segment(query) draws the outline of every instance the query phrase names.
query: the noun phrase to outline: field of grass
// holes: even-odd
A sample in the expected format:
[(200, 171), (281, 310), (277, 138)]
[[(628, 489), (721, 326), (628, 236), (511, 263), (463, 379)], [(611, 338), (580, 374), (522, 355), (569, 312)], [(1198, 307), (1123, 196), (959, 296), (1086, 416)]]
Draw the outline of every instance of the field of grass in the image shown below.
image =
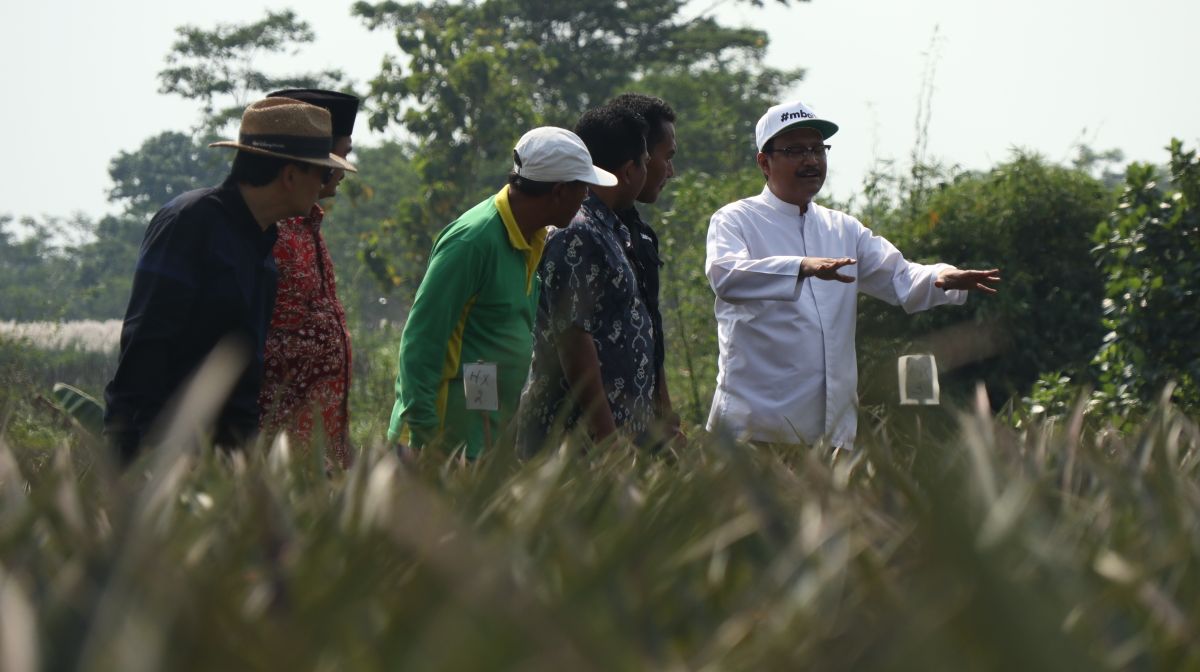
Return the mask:
[(750, 447), (694, 431), (688, 447), (655, 457), (623, 448), (579, 454), (552, 450), (525, 464), (500, 448), (471, 466), (428, 451), (411, 465), (381, 446), (368, 446), (351, 471), (327, 477), (317, 456), (296, 453), (284, 442), (233, 456), (172, 444), (119, 474), (97, 447), (71, 432), (6, 377), (6, 412), (0, 440), (0, 668), (114, 670), (656, 669), (677, 670), (987, 670), (1200, 669), (1200, 429), (1169, 404), (1153, 409), (1134, 431), (1120, 435), (1081, 415), (1053, 420), (993, 416), (983, 399), (968, 412), (866, 418), (858, 451)]

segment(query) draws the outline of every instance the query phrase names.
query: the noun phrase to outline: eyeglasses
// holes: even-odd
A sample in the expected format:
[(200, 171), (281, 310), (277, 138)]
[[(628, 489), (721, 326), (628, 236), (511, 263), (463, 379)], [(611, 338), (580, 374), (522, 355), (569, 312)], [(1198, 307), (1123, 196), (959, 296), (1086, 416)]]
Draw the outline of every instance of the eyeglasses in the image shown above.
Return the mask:
[(331, 167), (324, 167), (320, 173), (321, 185), (327, 185), (332, 180), (335, 172), (335, 169)]
[(788, 159), (800, 159), (807, 156), (819, 159), (824, 159), (831, 148), (830, 145), (821, 144), (809, 146), (792, 146), (767, 150), (767, 153), (781, 154)]

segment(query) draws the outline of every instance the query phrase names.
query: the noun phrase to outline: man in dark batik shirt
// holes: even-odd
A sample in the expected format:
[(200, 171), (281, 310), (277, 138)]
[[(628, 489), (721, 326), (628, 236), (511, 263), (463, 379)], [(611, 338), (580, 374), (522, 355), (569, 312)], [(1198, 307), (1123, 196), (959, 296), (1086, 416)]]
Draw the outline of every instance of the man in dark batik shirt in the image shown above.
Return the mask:
[(238, 149), (228, 178), (221, 186), (187, 192), (169, 202), (152, 218), (141, 247), (121, 337), (121, 348), (116, 373), (106, 388), (105, 435), (112, 441), (122, 462), (132, 461), (141, 443), (163, 438), (149, 435), (165, 405), (180, 392), (185, 381), (220, 342), (230, 342), (245, 355), (244, 367), (222, 404), (214, 427), (194, 429), (209, 431), (213, 444), (232, 447), (248, 439), (258, 427), (258, 396), (262, 373), (263, 346), (275, 296), (276, 268), (271, 253), (276, 237), (275, 221), (307, 213), (335, 169), (354, 170), (353, 166), (330, 153), (332, 145), (330, 115), (325, 109), (279, 97), (254, 103), (245, 110), (238, 140), (213, 144)]
[[(683, 438), (679, 415), (673, 410), (665, 373), (665, 342), (662, 317), (659, 306), (659, 275), (663, 262), (659, 250), (659, 240), (653, 228), (642, 219), (635, 205), (617, 212), (618, 217), (628, 227), (632, 243), (630, 259), (635, 268), (643, 300), (647, 305), (652, 322), (655, 341), (654, 365), (656, 374), (655, 414), (661, 439)], [(676, 117), (672, 108), (660, 98), (634, 93), (625, 93), (612, 100), (609, 104), (627, 109), (640, 115), (647, 123), (646, 143), (648, 152), (647, 175), (644, 186), (636, 199), (638, 203), (652, 204), (656, 202), (667, 182), (674, 174), (673, 159), (676, 153), (675, 128), (674, 124)]]
[(618, 184), (612, 187), (593, 187), (570, 226), (550, 233), (538, 272), (542, 285), (534, 331), (534, 347), (529, 379), (520, 401), (518, 448), (528, 456), (557, 439), (558, 427), (570, 431), (579, 426), (597, 443), (619, 432), (636, 441), (643, 441), (653, 420), (655, 392), (654, 337), (650, 314), (639, 290), (636, 273), (628, 258), (631, 243), (630, 232), (614, 213), (630, 207), (645, 183), (647, 154), (645, 143), (646, 124), (639, 115), (621, 108), (606, 106), (585, 112), (574, 131), (586, 144), (595, 164), (617, 176)]

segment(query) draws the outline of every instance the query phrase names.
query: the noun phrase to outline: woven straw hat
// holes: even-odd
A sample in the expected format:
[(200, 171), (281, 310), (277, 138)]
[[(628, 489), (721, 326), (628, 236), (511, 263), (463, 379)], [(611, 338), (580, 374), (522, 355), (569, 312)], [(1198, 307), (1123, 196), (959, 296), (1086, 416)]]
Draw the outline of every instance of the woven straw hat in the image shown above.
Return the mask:
[(331, 153), (332, 145), (331, 116), (329, 112), (323, 108), (287, 98), (269, 98), (252, 103), (244, 112), (237, 141), (222, 141), (210, 144), (209, 147), (229, 147), (243, 151), (355, 172), (356, 168), (348, 161)]

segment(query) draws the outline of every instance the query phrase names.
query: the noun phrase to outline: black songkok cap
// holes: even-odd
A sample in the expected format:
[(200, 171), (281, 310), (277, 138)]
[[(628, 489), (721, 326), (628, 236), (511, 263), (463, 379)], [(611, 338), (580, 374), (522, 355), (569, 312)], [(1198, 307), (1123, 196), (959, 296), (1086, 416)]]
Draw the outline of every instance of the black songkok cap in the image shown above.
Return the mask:
[(336, 137), (352, 135), (360, 100), (355, 96), (334, 91), (315, 89), (286, 89), (269, 93), (267, 98), (284, 97), (321, 107), (329, 111), (332, 122), (332, 136)]

